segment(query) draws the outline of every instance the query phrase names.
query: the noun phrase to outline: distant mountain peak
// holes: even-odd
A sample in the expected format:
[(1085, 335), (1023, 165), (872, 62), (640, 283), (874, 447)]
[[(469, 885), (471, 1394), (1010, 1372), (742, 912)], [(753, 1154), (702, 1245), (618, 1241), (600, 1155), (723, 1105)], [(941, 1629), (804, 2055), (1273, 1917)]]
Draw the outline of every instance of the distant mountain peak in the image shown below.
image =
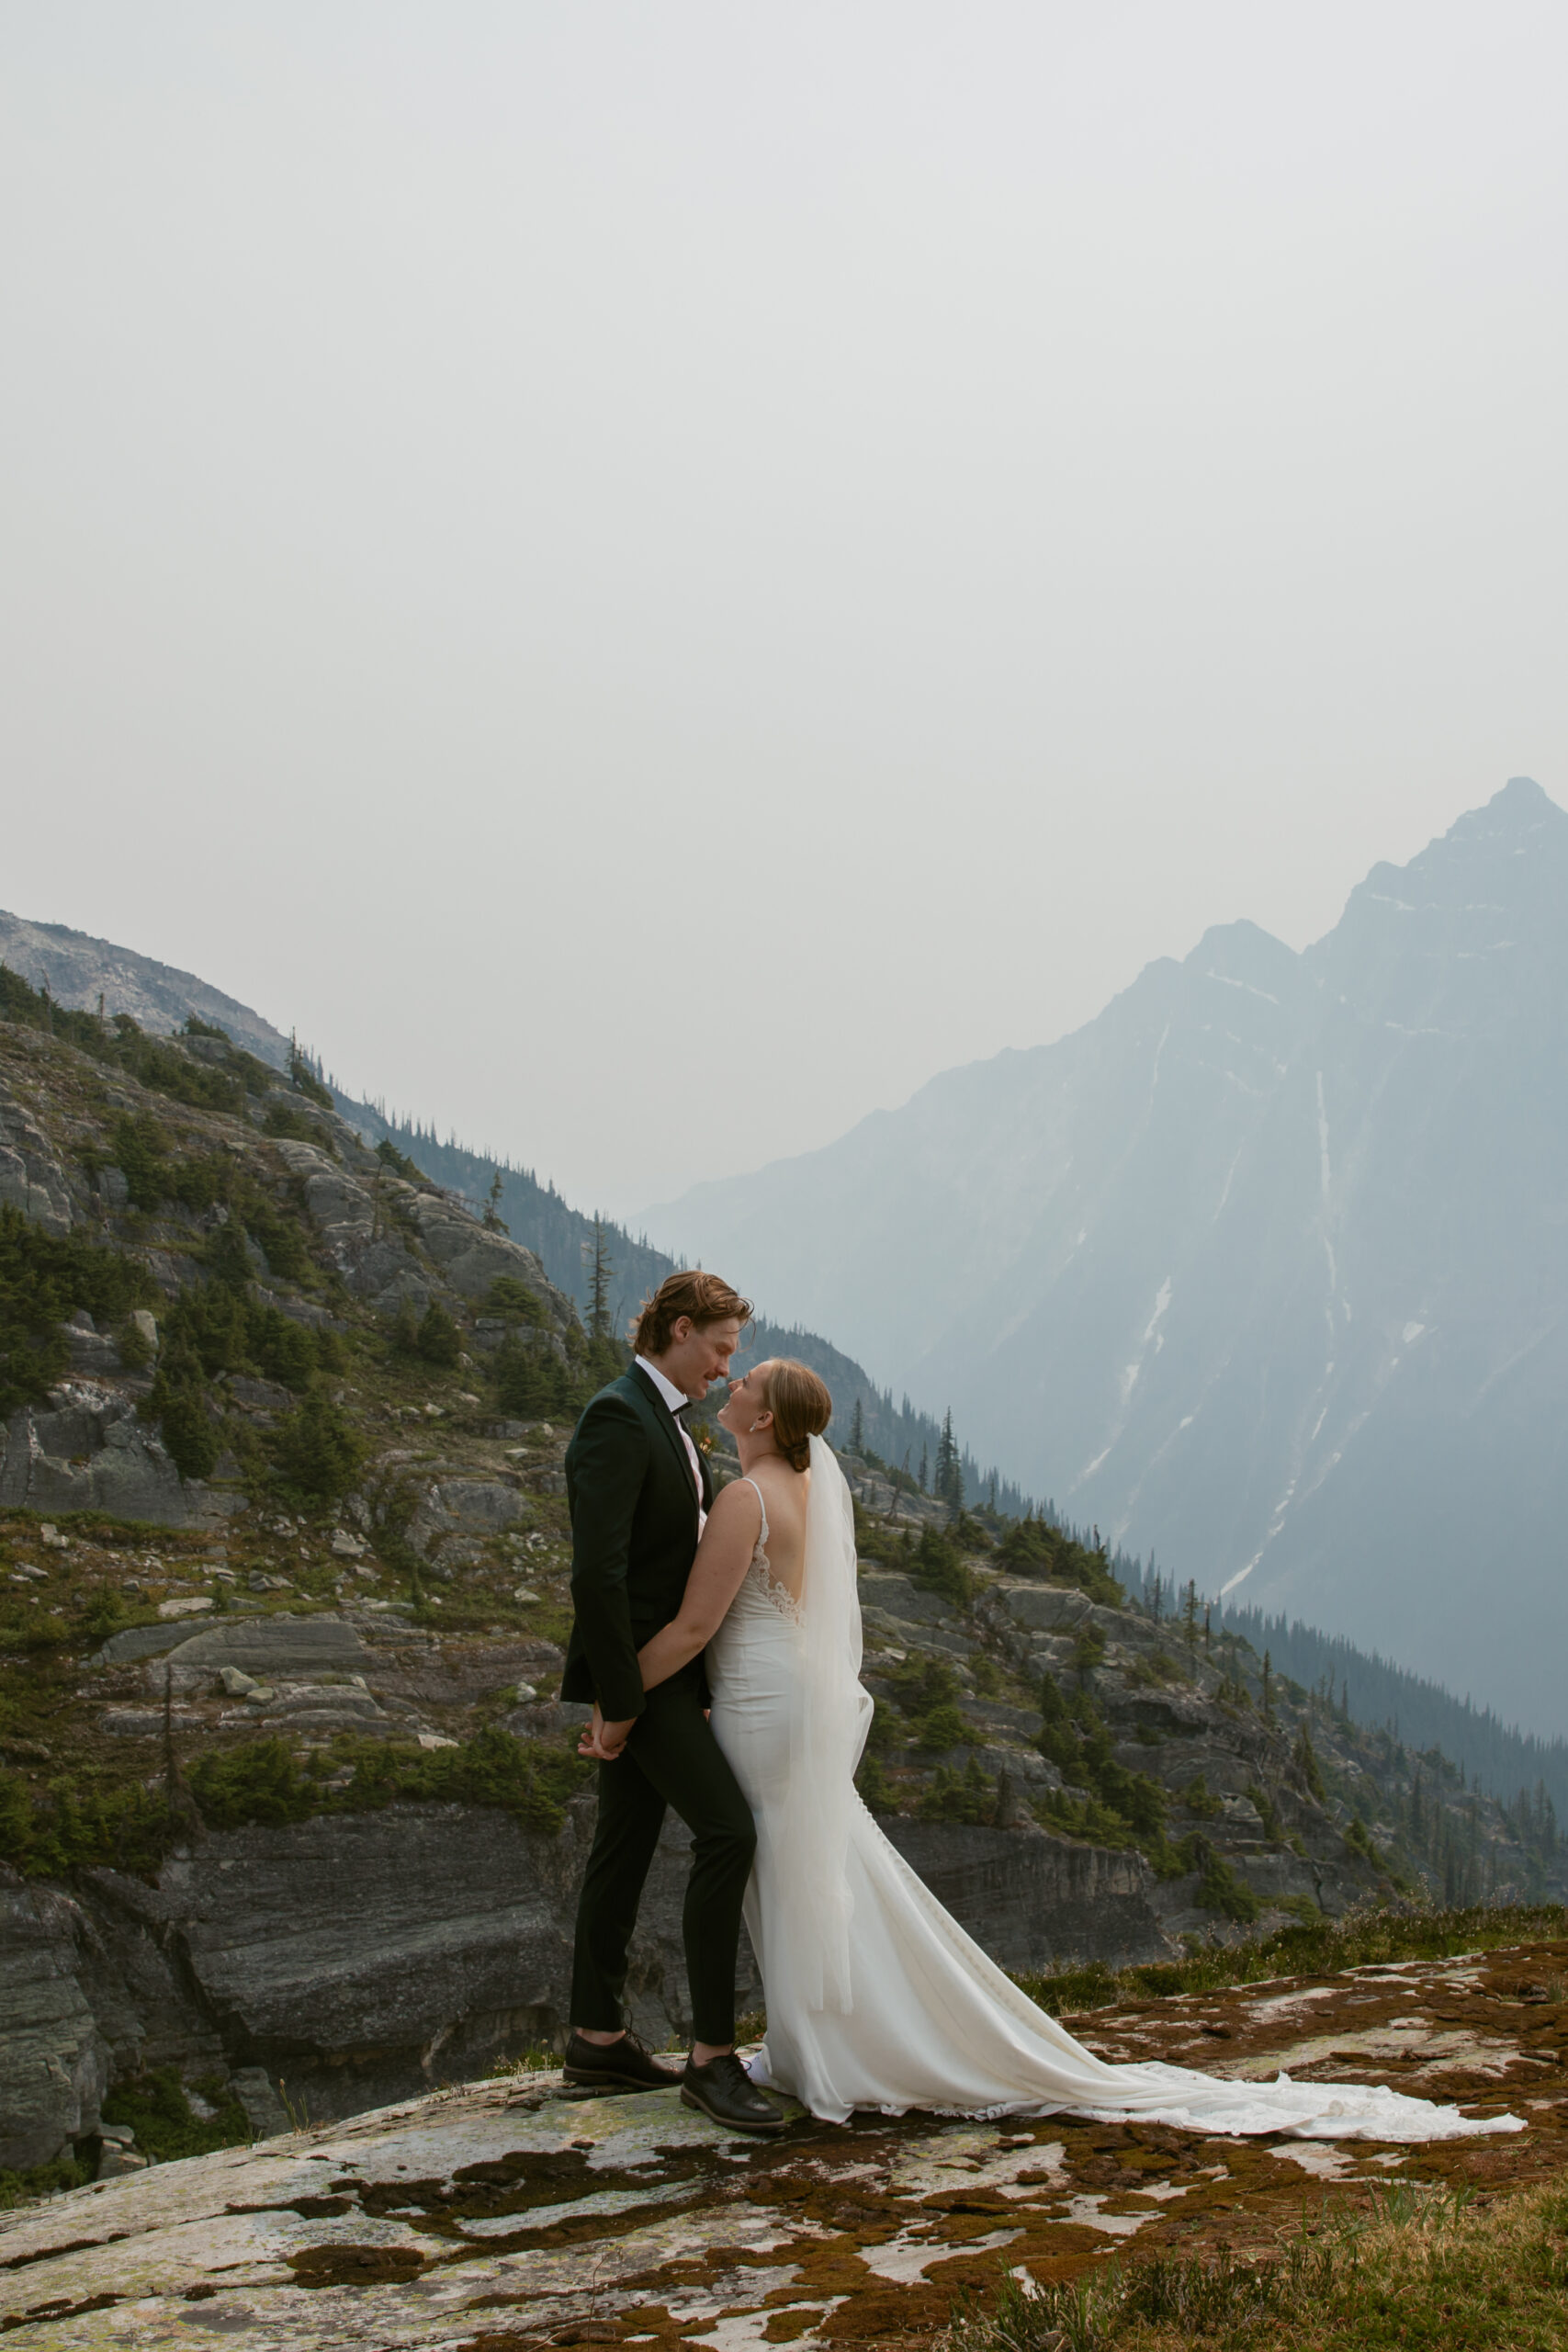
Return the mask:
[(1563, 813), (1534, 778), (1522, 775), (1510, 777), (1487, 805), (1492, 810), (1529, 808), (1533, 811), (1547, 808), (1560, 815)]
[(1541, 1728), (1562, 1724), (1561, 1529), (1568, 1521), (1568, 1224), (1562, 1171), (1568, 1163), (1568, 816), (1532, 778), (1517, 776), (1405, 862), (1375, 865), (1330, 932), (1300, 956), (1247, 921), (1213, 925), (1181, 963), (1161, 957), (1085, 1026), (1046, 1046), (957, 1069), (837, 1144), (691, 1196), (664, 1214), (694, 1251), (739, 1268), (786, 1314), (831, 1327), (890, 1381), (945, 1403), (1033, 1491), (1058, 1492), (1131, 1550), (1157, 1543), (1164, 1573), (1312, 1617), (1461, 1685), (1474, 1678)]
[(1547, 828), (1568, 828), (1568, 815), (1534, 778), (1525, 775), (1512, 776), (1486, 804), (1461, 816), (1441, 839), (1445, 842), (1495, 840), (1502, 834), (1521, 838)]
[(1296, 951), (1248, 919), (1211, 925), (1184, 961), (1188, 966), (1266, 988), (1281, 979), (1288, 979), (1301, 963)]

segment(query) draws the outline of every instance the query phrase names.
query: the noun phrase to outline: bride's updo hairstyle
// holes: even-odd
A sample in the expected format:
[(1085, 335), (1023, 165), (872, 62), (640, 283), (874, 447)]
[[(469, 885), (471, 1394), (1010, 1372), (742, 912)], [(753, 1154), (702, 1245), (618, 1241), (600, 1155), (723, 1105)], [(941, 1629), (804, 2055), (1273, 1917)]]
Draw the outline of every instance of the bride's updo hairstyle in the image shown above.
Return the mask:
[(764, 1402), (773, 1416), (773, 1435), (780, 1453), (796, 1472), (804, 1472), (809, 1464), (809, 1437), (824, 1433), (832, 1416), (832, 1397), (824, 1381), (807, 1365), (793, 1359), (773, 1359), (768, 1370)]

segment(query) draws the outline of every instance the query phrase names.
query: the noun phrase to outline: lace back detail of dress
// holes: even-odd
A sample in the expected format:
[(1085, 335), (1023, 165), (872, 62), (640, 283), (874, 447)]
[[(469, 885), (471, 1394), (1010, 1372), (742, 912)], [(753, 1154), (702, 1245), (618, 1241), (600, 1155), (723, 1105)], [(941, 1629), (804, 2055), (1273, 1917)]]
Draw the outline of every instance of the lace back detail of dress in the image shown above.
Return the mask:
[(786, 1588), (773, 1578), (765, 1547), (769, 1535), (765, 1500), (756, 1480), (748, 1478), (758, 1497), (761, 1513), (761, 1528), (747, 1571), (747, 1576), (774, 1610), (790, 1623), (797, 1625), (801, 1623), (801, 1605)]

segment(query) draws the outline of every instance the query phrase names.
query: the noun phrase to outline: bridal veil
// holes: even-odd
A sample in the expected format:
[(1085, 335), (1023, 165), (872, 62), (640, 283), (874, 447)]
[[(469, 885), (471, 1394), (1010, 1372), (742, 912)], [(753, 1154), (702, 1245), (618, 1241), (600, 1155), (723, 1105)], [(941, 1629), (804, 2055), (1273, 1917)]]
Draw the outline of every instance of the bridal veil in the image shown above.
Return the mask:
[(793, 1679), (789, 1705), (789, 1771), (777, 1826), (778, 1929), (789, 1941), (788, 1972), (808, 2009), (852, 2013), (850, 1844), (852, 1814), (858, 1802), (852, 1781), (870, 1724), (874, 1703), (861, 1685), (862, 1642), (852, 1495), (834, 1453), (821, 1438), (812, 1435), (803, 1585), (799, 1603), (801, 1670)]

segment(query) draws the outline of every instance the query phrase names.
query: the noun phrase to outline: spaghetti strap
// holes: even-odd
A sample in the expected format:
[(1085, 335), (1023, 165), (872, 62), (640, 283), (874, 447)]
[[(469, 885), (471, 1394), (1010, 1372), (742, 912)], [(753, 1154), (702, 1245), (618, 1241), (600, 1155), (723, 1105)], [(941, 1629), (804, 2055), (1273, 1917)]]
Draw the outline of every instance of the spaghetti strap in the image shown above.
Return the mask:
[(769, 1530), (765, 1502), (761, 1487), (755, 1480), (748, 1476), (742, 1481), (751, 1485), (758, 1497), (761, 1513), (761, 1523), (759, 1543), (765, 1545), (769, 1537)]

